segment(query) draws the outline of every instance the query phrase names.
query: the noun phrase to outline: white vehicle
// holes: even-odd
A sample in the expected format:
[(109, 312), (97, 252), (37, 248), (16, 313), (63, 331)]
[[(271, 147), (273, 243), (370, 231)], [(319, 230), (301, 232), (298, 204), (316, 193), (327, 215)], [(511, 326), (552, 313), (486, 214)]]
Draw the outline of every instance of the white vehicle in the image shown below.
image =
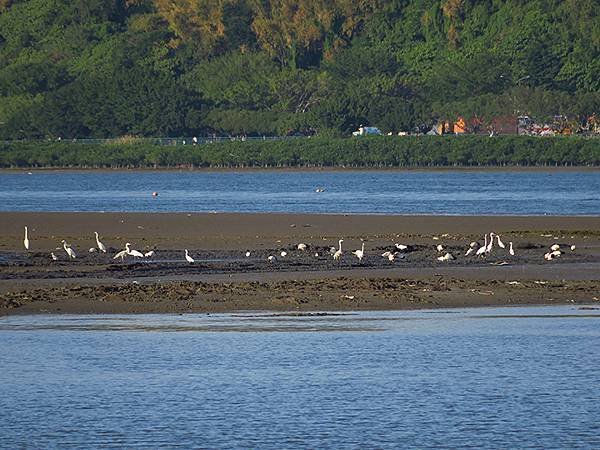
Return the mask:
[(380, 130), (376, 127), (368, 127), (361, 126), (358, 130), (352, 133), (353, 136), (357, 136), (376, 135), (383, 135), (382, 131)]

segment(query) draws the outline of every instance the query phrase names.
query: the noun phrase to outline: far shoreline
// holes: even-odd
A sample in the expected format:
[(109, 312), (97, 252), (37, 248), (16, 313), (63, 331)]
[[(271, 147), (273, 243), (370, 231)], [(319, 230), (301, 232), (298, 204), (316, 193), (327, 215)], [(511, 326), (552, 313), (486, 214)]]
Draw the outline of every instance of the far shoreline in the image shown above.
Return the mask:
[(154, 172), (202, 172), (206, 173), (283, 172), (406, 172), (532, 172), (595, 172), (600, 171), (600, 166), (408, 166), (404, 167), (396, 166), (392, 167), (356, 166), (351, 167), (345, 166), (289, 166), (287, 167), (155, 167), (117, 167), (113, 168), (75, 167), (30, 167), (0, 168), (0, 174), (25, 173), (48, 173), (52, 172), (69, 173), (80, 173), (95, 172), (99, 173)]

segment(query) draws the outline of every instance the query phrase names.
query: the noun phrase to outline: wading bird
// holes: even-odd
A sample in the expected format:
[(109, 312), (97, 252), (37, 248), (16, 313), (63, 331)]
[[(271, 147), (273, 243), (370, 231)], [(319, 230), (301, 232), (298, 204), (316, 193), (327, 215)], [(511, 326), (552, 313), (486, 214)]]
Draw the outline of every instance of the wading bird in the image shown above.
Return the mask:
[(505, 248), (505, 245), (501, 240), (499, 235), (496, 235), (497, 239), (498, 246), (503, 249)]
[(58, 259), (58, 257), (52, 252), (51, 251), (51, 255), (50, 255), (52, 260), (55, 261), (59, 260)]
[(455, 259), (454, 258), (450, 253), (446, 253), (446, 254), (437, 258), (437, 260), (443, 262), (451, 260)]
[(126, 249), (124, 250), (123, 250), (114, 255), (113, 259), (115, 260), (121, 258), (121, 261), (124, 262), (124, 257), (128, 255), (127, 249)]
[(491, 232), (489, 236), (490, 236), (490, 240), (485, 251), (488, 254), (490, 254), (492, 250), (494, 241), (493, 239), (495, 235), (495, 233)]
[(352, 252), (358, 259), (361, 263), (364, 256), (364, 249), (365, 245), (363, 241), (362, 246), (363, 247), (359, 250), (356, 250)]
[(76, 254), (74, 250), (71, 248), (70, 244), (67, 244), (65, 240), (62, 240), (63, 247), (70, 259), (74, 259), (76, 258)]
[(343, 239), (338, 240), (339, 248), (333, 255), (333, 259), (335, 260), (339, 260), (341, 257), (343, 253), (342, 249), (342, 245)]
[(144, 255), (144, 257), (149, 258), (153, 257), (155, 254), (154, 250), (151, 250), (147, 252)]
[(194, 263), (195, 261), (189, 254), (187, 249), (185, 249), (185, 258), (188, 263)]
[(99, 239), (99, 235), (97, 231), (94, 232), (98, 249), (101, 252), (106, 253), (106, 247)]
[(305, 251), (307, 249), (307, 245), (303, 243), (299, 243), (297, 247), (297, 249), (301, 251)]
[(486, 252), (487, 246), (487, 234), (485, 234), (484, 237), (484, 245), (479, 248), (476, 253), (476, 256), (484, 256)]
[(475, 249), (478, 245), (478, 243), (476, 242), (471, 242), (469, 248), (465, 254), (465, 256), (468, 256), (472, 254), (475, 250)]
[(512, 256), (516, 255), (515, 254), (513, 247), (513, 242), (511, 242), (513, 241), (509, 242), (509, 254)]
[(28, 250), (29, 250), (30, 246), (30, 242), (28, 236), (28, 228), (26, 225), (24, 228), (25, 233), (24, 236), (24, 241), (23, 241), (25, 249)]
[(126, 243), (125, 248), (126, 246), (126, 253), (131, 256), (142, 258), (145, 256), (140, 252), (136, 250), (131, 250), (130, 247), (131, 244), (130, 243)]

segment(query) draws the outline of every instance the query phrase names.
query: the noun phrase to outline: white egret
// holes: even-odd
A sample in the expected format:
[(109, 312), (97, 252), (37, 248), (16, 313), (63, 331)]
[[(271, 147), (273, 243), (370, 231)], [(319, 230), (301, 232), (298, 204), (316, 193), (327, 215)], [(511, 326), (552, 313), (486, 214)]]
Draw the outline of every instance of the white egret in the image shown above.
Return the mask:
[(493, 239), (495, 235), (495, 233), (491, 232), (490, 235), (490, 240), (485, 251), (488, 254), (490, 254), (492, 250), (494, 241)]
[(389, 256), (393, 254), (391, 251), (387, 251), (380, 255), (384, 258), (389, 258)]
[(51, 255), (50, 255), (52, 260), (55, 261), (59, 260), (58, 259), (58, 257), (52, 252), (51, 251)]
[(509, 254), (512, 256), (516, 255), (515, 254), (513, 247), (513, 242), (511, 242), (513, 241), (509, 242)]
[(126, 246), (126, 253), (131, 256), (142, 258), (145, 256), (140, 252), (136, 250), (131, 250), (130, 247), (131, 244), (130, 243), (126, 243), (125, 248)]
[(359, 250), (356, 250), (352, 252), (358, 259), (361, 263), (364, 256), (364, 249), (365, 245), (363, 241), (362, 246), (363, 247)]
[(26, 225), (24, 228), (25, 233), (24, 236), (24, 241), (23, 241), (25, 249), (28, 250), (29, 250), (30, 246), (30, 242), (28, 236), (28, 228)]
[(94, 253), (98, 251), (95, 247), (90, 247), (92, 248), (89, 248), (88, 252), (90, 253)]
[(484, 245), (479, 248), (476, 253), (476, 256), (482, 256), (485, 254), (487, 247), (487, 234), (485, 234), (484, 237)]
[(408, 246), (407, 245), (399, 244), (395, 244), (395, 246), (399, 251), (403, 251), (408, 249)]
[(155, 254), (154, 250), (151, 250), (147, 252), (144, 255), (144, 257), (149, 258), (153, 257)]
[(187, 249), (185, 249), (185, 258), (188, 263), (194, 263), (195, 261), (189, 254)]
[(497, 239), (497, 243), (499, 247), (503, 249), (505, 248), (505, 244), (502, 242), (499, 235), (496, 235)]
[(271, 255), (269, 256), (267, 257), (269, 258), (267, 258), (270, 263), (272, 263), (276, 262), (276, 260), (275, 256)]
[(99, 239), (99, 235), (97, 231), (94, 232), (98, 249), (101, 252), (106, 253), (106, 247)]
[(437, 260), (443, 262), (451, 260), (455, 259), (454, 258), (451, 254), (447, 252), (446, 254), (437, 258)]
[(393, 262), (394, 261), (396, 257), (396, 253), (391, 253), (390, 251), (390, 253), (387, 257), (390, 262)]
[(444, 249), (444, 247), (440, 244), (436, 246), (436, 248), (438, 252), (442, 252)]
[(128, 255), (127, 249), (123, 250), (114, 255), (113, 259), (115, 260), (119, 258), (121, 258), (121, 261), (124, 262), (124, 257)]
[(305, 251), (307, 249), (307, 245), (303, 243), (299, 243), (297, 247), (297, 249), (301, 251)]
[(575, 251), (576, 247), (575, 245), (571, 245), (570, 248), (571, 251)]
[(559, 244), (555, 244), (550, 247), (550, 250), (555, 251), (556, 251), (560, 250), (560, 246)]
[(469, 248), (465, 254), (465, 256), (468, 256), (472, 254), (478, 246), (479, 245), (478, 242), (477, 242), (474, 241), (469, 244)]
[(287, 256), (287, 252), (285, 251), (281, 251), (280, 253), (281, 257), (285, 257)]
[(65, 240), (62, 240), (63, 247), (69, 258), (74, 259), (76, 258), (76, 254), (74, 250), (70, 247), (70, 244), (67, 244)]
[(333, 255), (333, 259), (335, 260), (339, 260), (341, 257), (343, 253), (342, 249), (342, 245), (343, 239), (338, 240), (339, 248)]
[(245, 254), (246, 259), (247, 258), (251, 256), (251, 252), (249, 251), (248, 250)]

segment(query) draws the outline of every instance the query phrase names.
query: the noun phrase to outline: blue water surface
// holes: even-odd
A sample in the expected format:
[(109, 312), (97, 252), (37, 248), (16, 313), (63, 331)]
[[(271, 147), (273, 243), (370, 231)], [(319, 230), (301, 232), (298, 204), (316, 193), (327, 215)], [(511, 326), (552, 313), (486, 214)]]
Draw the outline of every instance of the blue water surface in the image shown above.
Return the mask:
[[(55, 172), (0, 172), (0, 211), (64, 211), (231, 212), (361, 213), (392, 214), (494, 215), (600, 215), (600, 171), (311, 171), (255, 171), (235, 172), (177, 171)], [(320, 186), (325, 192), (315, 192)], [(152, 191), (160, 195), (152, 197)]]
[(20, 316), (0, 318), (1, 365), (0, 402), (0, 447), (5, 448), (486, 448), (600, 449), (600, 311), (565, 307), (512, 308), (407, 312), (375, 312), (323, 317), (275, 317), (271, 314), (83, 316)]

